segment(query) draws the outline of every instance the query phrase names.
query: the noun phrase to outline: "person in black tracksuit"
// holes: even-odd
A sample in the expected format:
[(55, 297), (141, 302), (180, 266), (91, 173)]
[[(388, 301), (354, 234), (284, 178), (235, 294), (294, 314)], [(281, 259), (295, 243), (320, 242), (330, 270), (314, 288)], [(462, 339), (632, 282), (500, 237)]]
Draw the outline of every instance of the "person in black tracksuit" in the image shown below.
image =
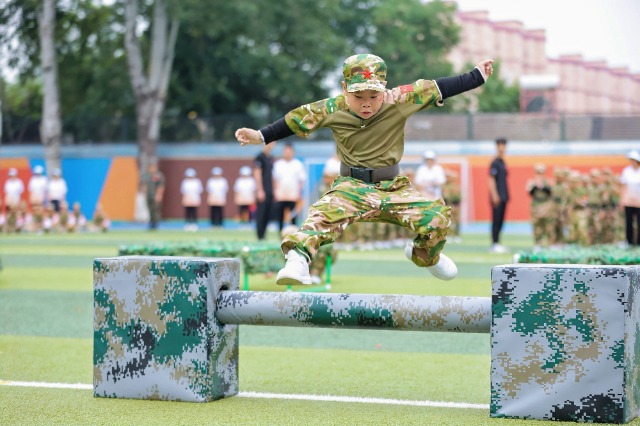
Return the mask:
[(490, 165), (488, 185), (490, 193), (490, 202), (492, 209), (492, 226), (491, 230), (492, 236), (492, 251), (498, 253), (503, 253), (508, 252), (506, 248), (500, 244), (500, 234), (503, 226), (507, 204), (509, 200), (509, 194), (507, 180), (508, 171), (504, 159), (507, 141), (505, 138), (498, 138), (496, 141), (497, 155)]
[(271, 152), (276, 143), (264, 144), (261, 154), (256, 157), (254, 167), (254, 177), (256, 181), (257, 191), (256, 229), (258, 240), (264, 240), (267, 227), (272, 215), (273, 201), (273, 182), (272, 175), (274, 160)]

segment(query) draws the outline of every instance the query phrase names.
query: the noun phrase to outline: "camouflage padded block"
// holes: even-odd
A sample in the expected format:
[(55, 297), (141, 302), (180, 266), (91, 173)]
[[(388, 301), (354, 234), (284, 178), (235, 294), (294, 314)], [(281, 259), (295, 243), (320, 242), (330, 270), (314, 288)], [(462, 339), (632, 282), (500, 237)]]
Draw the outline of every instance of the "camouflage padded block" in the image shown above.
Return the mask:
[(238, 325), (220, 325), (215, 316), (217, 295), (221, 289), (238, 290), (240, 264), (238, 259), (149, 256), (127, 256), (96, 259), (93, 266), (94, 280), (94, 397), (150, 399), (204, 402), (234, 395), (238, 393)]
[(640, 399), (640, 329), (639, 282), (640, 266), (618, 266), (514, 264), (493, 267), (492, 272), (493, 293), (491, 339), (491, 416), (588, 422), (626, 423), (639, 415)]

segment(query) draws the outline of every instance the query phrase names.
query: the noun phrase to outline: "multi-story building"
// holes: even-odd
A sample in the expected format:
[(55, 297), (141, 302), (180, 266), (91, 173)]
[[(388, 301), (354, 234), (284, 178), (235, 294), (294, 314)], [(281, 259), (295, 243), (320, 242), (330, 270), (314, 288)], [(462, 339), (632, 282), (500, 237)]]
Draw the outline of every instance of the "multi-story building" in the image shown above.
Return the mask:
[(521, 111), (539, 111), (575, 114), (640, 114), (640, 73), (633, 73), (623, 67), (609, 67), (605, 61), (587, 61), (579, 54), (570, 54), (562, 55), (557, 58), (547, 58), (545, 51), (546, 37), (544, 29), (528, 29), (519, 21), (491, 21), (487, 11), (457, 11), (456, 19), (461, 28), (461, 40), (457, 47), (450, 53), (449, 58), (457, 70), (461, 70), (469, 63), (473, 63), (480, 58), (491, 57), (501, 61), (501, 77), (509, 83), (518, 82), (521, 90)]

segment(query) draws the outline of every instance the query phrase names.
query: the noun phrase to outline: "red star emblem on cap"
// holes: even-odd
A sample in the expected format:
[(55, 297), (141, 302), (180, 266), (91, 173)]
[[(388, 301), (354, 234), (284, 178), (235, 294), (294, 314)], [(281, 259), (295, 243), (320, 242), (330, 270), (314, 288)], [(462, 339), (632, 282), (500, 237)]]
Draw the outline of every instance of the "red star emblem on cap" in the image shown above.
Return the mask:
[(371, 71), (367, 69), (361, 73), (365, 79), (371, 79), (372, 75)]

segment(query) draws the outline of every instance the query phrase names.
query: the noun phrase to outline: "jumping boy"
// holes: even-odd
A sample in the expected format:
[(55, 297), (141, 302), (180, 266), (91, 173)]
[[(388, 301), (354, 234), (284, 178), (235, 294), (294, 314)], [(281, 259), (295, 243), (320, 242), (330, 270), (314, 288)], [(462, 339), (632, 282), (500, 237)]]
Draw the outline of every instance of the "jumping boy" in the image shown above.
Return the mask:
[(359, 54), (347, 58), (343, 64), (342, 94), (296, 108), (284, 117), (259, 130), (243, 128), (237, 130), (235, 136), (241, 145), (269, 143), (293, 135), (305, 137), (322, 126), (332, 130), (341, 164), (340, 175), (326, 193), (308, 209), (308, 217), (297, 232), (284, 238), (281, 246), (287, 262), (277, 275), (276, 282), (282, 285), (311, 284), (308, 265), (317, 253), (320, 246), (332, 243), (349, 224), (360, 221), (385, 222), (407, 227), (418, 234), (412, 242), (407, 244), (405, 254), (417, 266), (427, 268), (434, 277), (451, 281), (457, 274), (457, 268), (453, 261), (441, 253), (450, 223), (450, 208), (440, 200), (428, 200), (415, 189), (407, 177), (399, 175), (399, 165), (404, 149), (404, 125), (410, 115), (434, 105), (441, 106), (445, 99), (480, 86), (493, 72), (492, 59), (483, 60), (469, 73), (433, 80), (418, 80), (414, 83), (390, 89), (386, 88), (387, 65), (380, 57), (370, 54)]

